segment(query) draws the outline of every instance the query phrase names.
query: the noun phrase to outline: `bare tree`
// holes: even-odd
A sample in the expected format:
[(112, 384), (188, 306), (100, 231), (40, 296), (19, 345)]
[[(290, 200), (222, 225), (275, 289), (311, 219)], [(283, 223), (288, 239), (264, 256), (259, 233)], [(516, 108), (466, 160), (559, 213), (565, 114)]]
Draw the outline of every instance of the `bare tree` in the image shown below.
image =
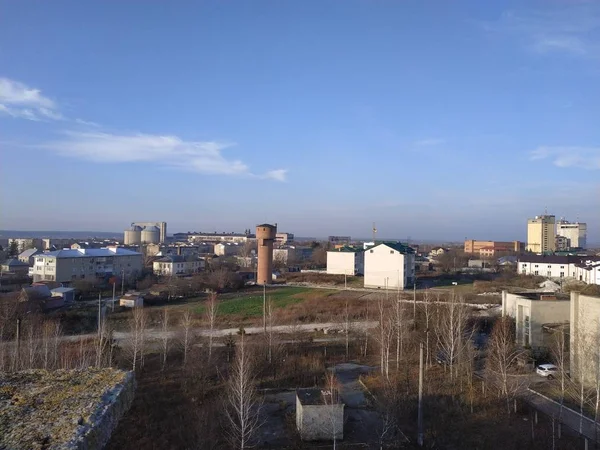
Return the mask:
[(398, 372), (400, 368), (400, 361), (403, 356), (404, 341), (406, 334), (406, 321), (405, 306), (402, 302), (400, 296), (400, 292), (398, 289), (396, 301), (394, 307), (394, 314), (396, 337), (396, 371)]
[(134, 371), (142, 365), (142, 356), (144, 352), (145, 339), (144, 335), (146, 322), (145, 312), (142, 307), (133, 307), (132, 315), (129, 320), (129, 338), (126, 346), (132, 366), (132, 370)]
[(215, 324), (217, 316), (218, 303), (217, 302), (217, 296), (216, 292), (211, 292), (209, 295), (206, 306), (206, 320), (208, 324), (209, 328), (208, 358), (210, 361), (212, 354), (213, 340), (213, 336)]
[(339, 437), (343, 430), (343, 404), (341, 404), (339, 392), (339, 382), (333, 371), (328, 371), (325, 376), (325, 388), (322, 392), (322, 399), (325, 406), (326, 404), (327, 415), (323, 424), (325, 433), (331, 436), (333, 443), (333, 449), (337, 449), (337, 444)]
[(438, 346), (441, 356), (446, 364), (450, 367), (450, 378), (452, 381), (457, 374), (457, 364), (466, 345), (470, 344), (470, 339), (468, 335), (467, 324), (468, 315), (467, 310), (461, 298), (457, 296), (453, 293), (447, 303), (441, 305), (436, 324), (436, 335)]
[(514, 323), (509, 317), (501, 317), (493, 328), (488, 345), (488, 355), (486, 367), (489, 376), (497, 387), (500, 395), (506, 398), (507, 410), (510, 415), (510, 401), (520, 387), (516, 379), (510, 376), (511, 368), (513, 368), (519, 358), (524, 355), (524, 351), (517, 346), (515, 342)]
[(232, 446), (241, 450), (252, 447), (254, 435), (260, 426), (259, 419), (259, 412), (260, 406), (256, 390), (251, 355), (242, 333), (228, 382), (227, 395), (227, 407), (226, 411), (229, 423), (229, 439)]
[(162, 370), (164, 370), (166, 366), (169, 347), (170, 336), (169, 333), (169, 316), (168, 309), (164, 308), (162, 312), (161, 340), (162, 360)]
[(181, 339), (181, 343), (183, 350), (183, 364), (185, 368), (188, 359), (188, 355), (192, 341), (193, 337), (192, 332), (193, 320), (192, 313), (190, 309), (186, 309), (183, 313), (181, 321), (182, 335)]
[(112, 331), (109, 325), (106, 320), (101, 320), (100, 322), (95, 344), (96, 356), (96, 368), (104, 367), (106, 351), (111, 342)]
[(267, 346), (267, 360), (271, 365), (273, 358), (273, 350), (275, 338), (274, 327), (275, 322), (274, 313), (274, 306), (272, 301), (270, 297), (269, 297), (265, 306), (265, 310), (266, 328), (265, 338)]
[(559, 421), (562, 419), (562, 415), (565, 397), (567, 391), (568, 377), (567, 363), (568, 361), (567, 344), (564, 330), (561, 328), (554, 333), (551, 347), (551, 351), (555, 363), (558, 369), (558, 374), (560, 386), (560, 398)]
[(348, 361), (349, 359), (349, 346), (350, 324), (349, 303), (348, 299), (345, 300), (344, 317), (344, 324), (345, 346), (345, 360)]

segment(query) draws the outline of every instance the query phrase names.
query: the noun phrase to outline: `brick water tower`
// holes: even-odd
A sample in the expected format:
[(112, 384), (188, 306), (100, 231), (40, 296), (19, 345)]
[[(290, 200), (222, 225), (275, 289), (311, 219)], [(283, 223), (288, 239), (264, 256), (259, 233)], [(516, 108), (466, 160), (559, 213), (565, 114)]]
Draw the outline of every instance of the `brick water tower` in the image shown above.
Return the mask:
[(256, 227), (256, 235), (258, 251), (257, 284), (261, 285), (270, 284), (272, 283), (273, 258), (273, 248), (276, 237), (277, 227), (276, 225), (262, 224)]

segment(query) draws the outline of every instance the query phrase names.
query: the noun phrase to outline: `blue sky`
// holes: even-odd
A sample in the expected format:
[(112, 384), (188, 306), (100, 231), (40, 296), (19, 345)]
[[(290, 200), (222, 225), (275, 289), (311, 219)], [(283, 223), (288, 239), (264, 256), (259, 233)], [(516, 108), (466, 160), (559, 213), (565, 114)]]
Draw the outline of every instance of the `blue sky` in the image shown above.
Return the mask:
[(117, 231), (138, 220), (167, 220), (170, 232), (192, 230), (242, 230), (262, 222), (278, 222), (281, 230), (314, 236), (337, 234), (368, 236), (374, 221), (381, 236), (421, 239), (525, 239), (527, 218), (544, 212), (588, 222), (589, 240), (600, 242), (600, 3), (580, 1), (397, 1), (353, 0), (154, 2), (0, 1), (0, 126), (2, 210), (0, 228)]

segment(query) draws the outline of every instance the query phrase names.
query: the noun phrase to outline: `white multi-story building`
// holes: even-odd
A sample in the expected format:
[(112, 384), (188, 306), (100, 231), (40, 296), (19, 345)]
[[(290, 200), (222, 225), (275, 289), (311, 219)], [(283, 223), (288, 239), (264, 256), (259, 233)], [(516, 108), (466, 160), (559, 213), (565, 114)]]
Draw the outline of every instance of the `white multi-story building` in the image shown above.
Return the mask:
[(128, 278), (136, 276), (141, 273), (143, 262), (143, 257), (141, 253), (117, 247), (95, 249), (72, 249), (60, 250), (36, 255), (32, 273), (34, 282), (45, 281), (54, 281), (62, 283), (67, 283), (81, 279), (95, 280), (101, 278), (123, 275)]
[(285, 232), (279, 232), (277, 233), (276, 234), (276, 244), (280, 245), (284, 245), (293, 243), (294, 239), (294, 234)]
[(153, 262), (153, 272), (155, 275), (166, 276), (177, 276), (188, 275), (200, 272), (204, 266), (204, 261), (197, 258), (187, 257), (180, 255), (174, 255), (170, 256), (166, 256)]
[(242, 248), (242, 245), (236, 242), (222, 242), (224, 243), (214, 244), (214, 254), (218, 256), (228, 257), (231, 256), (235, 256), (239, 254)]
[(576, 280), (584, 282), (590, 284), (600, 285), (600, 260), (596, 259), (597, 260), (587, 260), (583, 261), (575, 267), (575, 276)]
[(362, 248), (348, 247), (343, 247), (333, 251), (327, 251), (327, 274), (344, 275), (352, 276), (364, 273), (364, 251)]
[(560, 220), (557, 224), (556, 232), (557, 236), (562, 236), (568, 240), (569, 248), (581, 248), (585, 249), (587, 244), (587, 223), (571, 223), (565, 220)]
[(576, 278), (576, 265), (581, 262), (581, 257), (569, 255), (570, 256), (552, 255), (524, 255), (519, 258), (518, 265), (518, 274), (542, 276), (549, 278)]
[(404, 289), (409, 285), (414, 284), (415, 270), (415, 254), (414, 249), (399, 243), (381, 243), (364, 251), (364, 286), (373, 288)]

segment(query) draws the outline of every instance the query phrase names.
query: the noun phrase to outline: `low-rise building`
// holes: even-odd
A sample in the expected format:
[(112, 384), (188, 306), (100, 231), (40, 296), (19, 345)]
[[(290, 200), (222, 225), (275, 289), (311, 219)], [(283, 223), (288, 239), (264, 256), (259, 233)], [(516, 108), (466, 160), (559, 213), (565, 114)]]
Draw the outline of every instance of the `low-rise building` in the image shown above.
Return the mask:
[(160, 258), (153, 262), (153, 274), (161, 276), (178, 276), (189, 275), (200, 272), (204, 267), (204, 261), (195, 257), (188, 257), (181, 255), (171, 255)]
[(37, 238), (9, 238), (7, 244), (9, 249), (13, 242), (17, 245), (18, 254), (30, 248), (42, 248), (42, 240)]
[(570, 316), (570, 301), (568, 297), (561, 297), (552, 292), (544, 293), (538, 292), (510, 293), (502, 291), (502, 315), (514, 318), (516, 325), (516, 340), (518, 344), (536, 350), (552, 348), (552, 335), (547, 332), (550, 326), (561, 324), (568, 324)]
[(3, 274), (7, 272), (19, 276), (24, 275), (28, 275), (29, 271), (29, 264), (21, 261), (17, 259), (9, 259), (0, 265), (0, 270)]
[(29, 265), (30, 266), (32, 266), (35, 260), (35, 256), (42, 253), (41, 251), (36, 248), (33, 248), (25, 250), (18, 255), (18, 260)]
[[(198, 242), (228, 242), (245, 243), (249, 241), (256, 241), (256, 236), (250, 232), (251, 231), (247, 229), (245, 233), (237, 233), (233, 232), (229, 233), (216, 233), (218, 232), (210, 233), (199, 232), (187, 233), (188, 241), (193, 243)], [(174, 236), (179, 237), (180, 233)]]
[(530, 254), (519, 257), (518, 267), (518, 274), (529, 275), (533, 275), (542, 276), (550, 278), (576, 278), (576, 266), (586, 259), (593, 261), (595, 258), (572, 255), (538, 255)]
[(355, 247), (345, 246), (336, 250), (327, 252), (327, 274), (342, 275), (352, 276), (364, 273), (364, 250), (360, 247)]
[(315, 388), (310, 388), (306, 389), (297, 389), (296, 394), (296, 425), (302, 441), (324, 441), (339, 440), (343, 440), (344, 410), (344, 404), (339, 400), (337, 392)]
[(366, 250), (364, 254), (364, 286), (372, 288), (397, 289), (404, 289), (408, 286), (414, 284), (415, 270), (415, 253), (412, 248), (400, 243), (380, 243)]
[(213, 249), (215, 255), (220, 256), (226, 257), (235, 256), (239, 254), (243, 246), (235, 242), (223, 242), (214, 245), (214, 251)]
[(120, 297), (119, 301), (119, 305), (123, 307), (133, 308), (136, 307), (143, 307), (144, 303), (143, 297), (137, 292), (131, 292), (124, 295)]
[(498, 256), (502, 253), (508, 253), (512, 252), (519, 253), (524, 250), (525, 244), (519, 241), (494, 241), (472, 240), (465, 240), (464, 247), (464, 252), (467, 254), (477, 254), (482, 257), (489, 257)]
[(590, 284), (600, 285), (600, 260), (588, 260), (586, 259), (580, 263), (575, 266), (575, 280), (581, 281), (585, 283)]
[(82, 279), (94, 280), (101, 279), (107, 279), (113, 276), (123, 275), (127, 278), (138, 276), (142, 272), (143, 258), (141, 253), (136, 252), (118, 247), (95, 249), (71, 249), (59, 250), (36, 255), (33, 270), (33, 281), (54, 281), (62, 283), (69, 283), (75, 280)]
[(286, 246), (282, 247), (273, 249), (273, 260), (274, 264), (279, 265), (289, 265), (293, 264), (296, 260), (296, 248), (293, 246)]
[(276, 234), (276, 244), (279, 245), (285, 245), (293, 243), (294, 239), (294, 234), (291, 233), (279, 232), (277, 233)]
[(432, 258), (435, 258), (440, 256), (448, 252), (450, 250), (449, 249), (441, 247), (436, 247), (438, 248), (434, 248), (429, 252), (428, 256)]

